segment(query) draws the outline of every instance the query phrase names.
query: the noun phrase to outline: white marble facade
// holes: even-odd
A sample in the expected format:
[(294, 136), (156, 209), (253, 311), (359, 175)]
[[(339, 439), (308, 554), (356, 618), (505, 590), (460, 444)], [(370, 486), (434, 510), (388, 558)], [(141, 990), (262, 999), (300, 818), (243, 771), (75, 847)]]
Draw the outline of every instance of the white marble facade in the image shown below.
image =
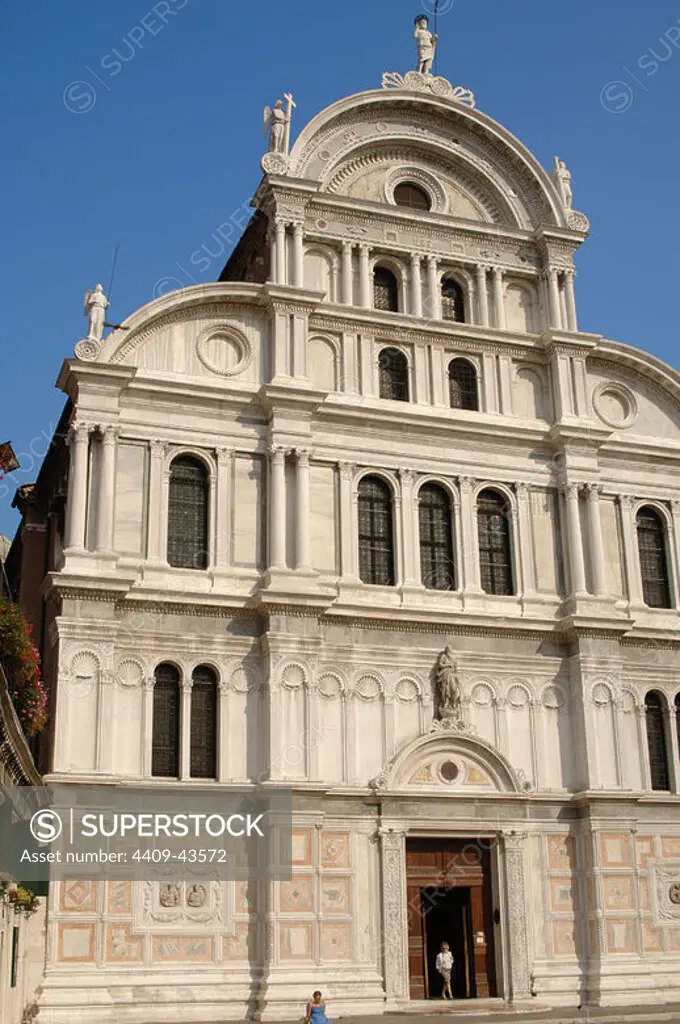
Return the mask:
[[(324, 988), (335, 1014), (381, 1012), (409, 1001), (403, 851), (411, 834), (493, 838), (498, 993), (509, 1000), (535, 996), (552, 1005), (680, 999), (680, 908), (665, 897), (680, 874), (680, 765), (675, 712), (680, 591), (680, 376), (646, 352), (577, 329), (573, 257), (589, 230), (585, 217), (565, 206), (554, 182), (520, 141), (489, 117), (457, 99), (402, 87), (351, 95), (319, 113), (302, 131), (277, 175), (266, 174), (255, 196), (257, 213), (220, 282), (169, 293), (138, 310), (88, 359), (65, 361), (58, 384), (73, 400), (69, 494), (63, 562), (49, 584), (62, 603), (53, 630), (59, 653), (52, 778), (150, 780), (154, 671), (161, 661), (176, 665), (183, 685), (179, 775), (191, 787), (188, 745), (192, 671), (205, 663), (217, 673), (219, 737), (215, 785), (289, 780), (303, 803), (294, 823), (294, 884), (217, 886), (200, 921), (184, 901), (173, 919), (151, 912), (159, 894), (127, 885), (65, 884), (52, 889), (47, 973), (41, 1002), (55, 1024), (222, 1019), (294, 1019), (314, 986)], [(208, 491), (207, 568), (173, 568), (168, 561), (168, 499), (172, 461), (189, 454), (204, 465)], [(394, 584), (361, 582), (357, 493), (367, 473), (385, 481), (393, 504)], [(433, 589), (420, 571), (419, 491), (436, 481), (450, 499), (455, 574), (451, 590)], [(489, 488), (504, 498), (514, 592), (488, 594), (480, 568), (477, 502)], [(669, 607), (646, 605), (636, 526), (639, 509), (653, 509), (662, 525)], [(433, 667), (447, 643), (456, 651), (464, 729), (434, 729)], [(664, 696), (668, 789), (653, 792), (644, 704), (650, 689)], [(449, 407), (448, 366), (460, 356), (476, 370), (479, 409)], [(409, 401), (380, 397), (381, 352), (389, 346), (405, 355)], [(374, 267), (395, 275), (398, 310), (373, 309)], [(466, 322), (443, 319), (441, 281), (448, 276), (461, 288)], [(398, 205), (394, 191), (405, 181), (422, 190), (430, 210)], [(263, 247), (247, 249), (257, 218), (267, 218)], [(443, 757), (461, 766), (454, 783), (436, 773)]]

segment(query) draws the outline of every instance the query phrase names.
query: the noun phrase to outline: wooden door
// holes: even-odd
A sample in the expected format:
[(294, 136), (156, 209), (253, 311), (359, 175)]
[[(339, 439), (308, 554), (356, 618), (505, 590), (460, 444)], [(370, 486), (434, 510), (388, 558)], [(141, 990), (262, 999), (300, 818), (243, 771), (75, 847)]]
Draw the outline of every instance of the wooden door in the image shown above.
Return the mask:
[(407, 841), (406, 856), (409, 970), (411, 999), (437, 998), (442, 991), (430, 991), (436, 984), (432, 966), (440, 936), (452, 935), (455, 940), (456, 976), (455, 991), (459, 997), (482, 998), (496, 993), (490, 865), (489, 850), (470, 839), (413, 839)]

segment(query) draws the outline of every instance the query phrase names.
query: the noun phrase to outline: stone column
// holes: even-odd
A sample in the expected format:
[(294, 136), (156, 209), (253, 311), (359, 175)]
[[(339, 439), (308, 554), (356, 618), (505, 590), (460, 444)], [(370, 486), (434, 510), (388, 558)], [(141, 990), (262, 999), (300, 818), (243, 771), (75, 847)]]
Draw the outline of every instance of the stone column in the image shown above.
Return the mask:
[(620, 509), (626, 580), (626, 585), (629, 603), (634, 606), (642, 605), (642, 583), (639, 563), (636, 527), (632, 510), (632, 496), (621, 494), (618, 499)]
[(672, 570), (669, 574), (669, 578), (672, 606), (676, 608), (680, 607), (680, 500), (672, 499), (670, 503), (672, 522), (672, 534), (669, 538), (670, 557), (669, 562)]
[(417, 535), (414, 531), (414, 475), (411, 469), (399, 469), (400, 489), (401, 521), (401, 539), (403, 574), (403, 583), (409, 586), (418, 585), (419, 581), (416, 565), (416, 553)]
[(293, 255), (292, 284), (296, 287), (302, 287), (304, 283), (304, 263), (303, 240), (303, 224), (300, 222), (294, 222), (293, 227)]
[(96, 771), (111, 774), (113, 770), (113, 732), (111, 725), (115, 718), (115, 684), (113, 671), (109, 669), (103, 669), (98, 673), (97, 718)]
[(190, 779), (191, 737), (191, 699), (193, 684), (191, 679), (183, 678), (181, 684), (181, 704), (180, 727), (180, 779), (184, 781)]
[(354, 539), (353, 504), (353, 481), (356, 467), (352, 463), (343, 462), (339, 464), (340, 484), (340, 539), (341, 573), (343, 577), (357, 577), (356, 552), (356, 547)]
[(352, 243), (349, 241), (342, 241), (341, 275), (342, 285), (342, 303), (346, 305), (352, 305), (353, 297), (353, 278), (352, 255)]
[(436, 256), (428, 255), (427, 260), (428, 304), (428, 318), (432, 320), (441, 320), (442, 316), (441, 311), (441, 294), (438, 271), (438, 262)]
[(165, 561), (167, 553), (163, 550), (162, 541), (165, 531), (162, 525), (167, 517), (167, 510), (163, 508), (163, 467), (166, 450), (166, 445), (162, 442), (153, 439), (149, 444), (150, 456), (148, 510), (148, 528), (147, 559), (156, 562)]
[(229, 781), (230, 776), (229, 765), (229, 683), (223, 679), (218, 683), (219, 689), (218, 728), (217, 732), (218, 740), (218, 781), (223, 783)]
[(373, 304), (372, 299), (372, 291), (369, 264), (369, 247), (364, 244), (359, 244), (360, 298), (359, 305), (364, 308), (371, 308)]
[(70, 428), (67, 440), (70, 450), (70, 459), (66, 529), (66, 548), (83, 551), (85, 543), (85, 530), (87, 507), (87, 486), (90, 425), (83, 423), (78, 423)]
[(275, 248), (276, 256), (275, 260), (276, 274), (276, 284), (287, 284), (286, 257), (286, 224), (278, 218), (275, 222)]
[(604, 596), (606, 591), (604, 554), (599, 501), (601, 489), (600, 484), (590, 484), (586, 486), (590, 558), (591, 556), (593, 589), (596, 596)]
[(568, 545), (571, 587), (571, 593), (577, 596), (585, 596), (587, 592), (585, 581), (585, 567), (581, 531), (579, 501), (579, 487), (575, 484), (570, 484), (565, 487), (566, 515), (566, 526)]
[(470, 477), (459, 477), (461, 521), (462, 559), (463, 577), (461, 590), (472, 592), (481, 592), (480, 573), (476, 539), (477, 535), (476, 522), (476, 511), (472, 493), (476, 481)]
[(310, 505), (310, 454), (307, 449), (296, 449), (296, 566), (298, 570), (311, 570)]
[(516, 573), (517, 577), (516, 583), (519, 593), (525, 596), (534, 591), (533, 563), (530, 512), (530, 488), (525, 482), (517, 482), (515, 486), (517, 501), (516, 520), (517, 528), (516, 532), (517, 542)]
[(307, 728), (305, 732), (305, 738), (302, 742), (305, 747), (306, 759), (306, 770), (310, 781), (321, 781), (320, 760), (320, 751), (319, 747), (322, 740), (323, 732), (319, 690), (316, 679), (312, 678), (307, 681), (306, 695), (308, 703)]
[(142, 725), (142, 773), (144, 777), (151, 777), (152, 771), (153, 720), (155, 676), (151, 675), (144, 678), (143, 682)]
[(567, 317), (567, 329), (572, 332), (578, 332), (577, 312), (576, 305), (574, 284), (576, 273), (574, 269), (565, 271), (565, 294)]
[(387, 1007), (408, 999), (408, 927), (406, 901), (406, 880), (405, 873), (406, 863), (405, 832), (382, 827), (379, 831), (381, 855), (381, 882), (383, 921), (382, 934), (385, 938), (383, 968), (384, 972)]
[(506, 329), (506, 322), (504, 298), (503, 283), (503, 272), (501, 267), (495, 266), (493, 270), (494, 303), (495, 309), (495, 324), (498, 329)]
[(412, 253), (410, 262), (411, 270), (410, 276), (411, 292), (411, 312), (413, 316), (422, 317), (422, 295), (421, 272), (421, 256), (417, 253)]
[(327, 301), (335, 304), (339, 302), (339, 261), (336, 253), (332, 251), (331, 258), (331, 269), (330, 294), (327, 294)]
[(267, 239), (269, 248), (270, 264), (269, 277), (269, 281), (273, 283), (278, 283), (278, 278), (277, 255), (276, 232), (274, 227), (270, 222)]
[(100, 427), (102, 438), (102, 457), (100, 469), (99, 490), (97, 509), (98, 514), (97, 533), (97, 552), (112, 552), (113, 546), (116, 457), (118, 429), (110, 425)]
[(233, 451), (228, 448), (218, 448), (217, 453), (217, 475), (215, 520), (216, 526), (215, 549), (215, 565), (218, 570), (228, 568), (231, 562), (230, 528), (231, 508), (231, 498), (233, 467)]
[(270, 568), (283, 569), (286, 565), (286, 497), (285, 464), (286, 449), (280, 446), (272, 446), (269, 452), (270, 458), (270, 489), (271, 497), (269, 503), (269, 562)]
[(478, 323), (483, 326), (489, 326), (489, 309), (487, 287), (487, 268), (482, 264), (478, 264), (476, 268), (476, 273), (478, 300)]
[(524, 852), (526, 833), (514, 831), (503, 832), (503, 847), (505, 858), (507, 925), (509, 956), (510, 999), (514, 1002), (531, 998), (527, 932), (526, 909), (527, 890), (525, 885)]
[(556, 268), (550, 267), (547, 272), (547, 276), (549, 295), (550, 323), (551, 327), (559, 330), (563, 329), (560, 306), (560, 299), (558, 279), (558, 272)]

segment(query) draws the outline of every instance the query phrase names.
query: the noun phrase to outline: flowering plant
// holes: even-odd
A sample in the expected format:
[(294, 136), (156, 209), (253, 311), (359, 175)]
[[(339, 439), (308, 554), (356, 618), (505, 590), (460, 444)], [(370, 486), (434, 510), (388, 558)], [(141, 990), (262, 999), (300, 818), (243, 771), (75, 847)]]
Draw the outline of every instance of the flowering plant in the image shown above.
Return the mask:
[(15, 913), (23, 913), (27, 916), (29, 916), (37, 911), (39, 904), (39, 900), (35, 893), (31, 890), (21, 886), (4, 889), (3, 900), (14, 908)]
[(31, 737), (44, 728), (47, 721), (47, 692), (41, 679), (39, 654), (32, 640), (32, 627), (27, 621), (20, 607), (16, 604), (0, 599), (0, 659), (7, 675), (10, 693), (18, 718), (27, 737)]

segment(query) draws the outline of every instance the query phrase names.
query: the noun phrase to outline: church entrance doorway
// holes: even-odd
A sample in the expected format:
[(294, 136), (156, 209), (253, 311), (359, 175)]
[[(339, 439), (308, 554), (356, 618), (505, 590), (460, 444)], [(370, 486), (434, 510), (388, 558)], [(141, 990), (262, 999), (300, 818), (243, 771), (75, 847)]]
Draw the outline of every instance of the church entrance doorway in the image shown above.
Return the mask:
[(455, 998), (484, 998), (497, 995), (494, 940), (494, 909), (492, 905), (491, 862), (488, 842), (480, 839), (447, 839), (409, 838), (406, 846), (410, 995), (411, 999), (442, 998), (442, 980), (434, 965), (442, 942), (448, 942), (455, 961), (452, 987)]

